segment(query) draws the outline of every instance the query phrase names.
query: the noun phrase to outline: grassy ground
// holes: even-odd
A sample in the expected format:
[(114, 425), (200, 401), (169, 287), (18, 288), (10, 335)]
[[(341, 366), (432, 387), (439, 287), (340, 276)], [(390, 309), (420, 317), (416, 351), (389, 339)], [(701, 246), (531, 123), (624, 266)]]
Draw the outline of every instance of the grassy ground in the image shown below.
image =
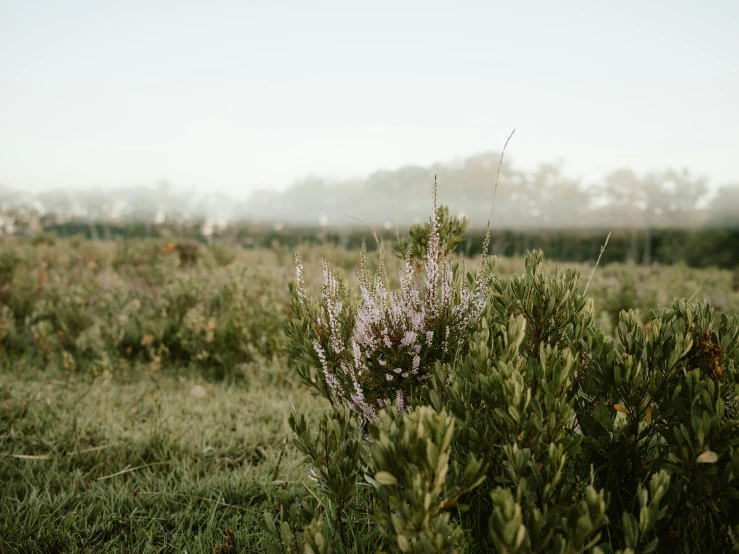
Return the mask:
[(279, 365), (266, 368), (255, 368), (247, 384), (207, 383), (194, 376), (163, 375), (154, 380), (145, 374), (116, 378), (106, 375), (96, 378), (52, 376), (47, 373), (3, 373), (0, 377), (0, 478), (0, 552), (165, 552), (212, 553), (225, 544), (225, 528), (234, 532), (239, 553), (258, 550), (258, 520), (279, 485), (270, 484), (276, 479), (306, 479), (294, 447), (285, 445), (288, 434), (287, 417), (293, 404), (301, 410), (318, 411), (321, 407), (308, 391), (287, 378)]

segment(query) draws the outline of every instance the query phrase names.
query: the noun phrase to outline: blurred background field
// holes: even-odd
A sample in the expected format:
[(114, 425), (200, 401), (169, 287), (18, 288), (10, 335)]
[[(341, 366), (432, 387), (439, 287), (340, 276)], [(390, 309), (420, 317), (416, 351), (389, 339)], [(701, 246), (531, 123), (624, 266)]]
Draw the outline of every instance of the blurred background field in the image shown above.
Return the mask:
[[(0, 243), (0, 298), (1, 302), (0, 341), (5, 369), (20, 363), (41, 369), (52, 368), (68, 372), (123, 373), (139, 367), (155, 373), (172, 365), (199, 368), (206, 377), (239, 378), (249, 363), (271, 362), (280, 357), (284, 344), (283, 326), (290, 309), (287, 283), (294, 273), (292, 249), (276, 242), (271, 248), (248, 248), (181, 240), (132, 239), (114, 242), (42, 237), (34, 239), (7, 238)], [(692, 268), (681, 262), (671, 265), (623, 263), (602, 263), (592, 280), (588, 294), (593, 296), (596, 316), (607, 332), (617, 320), (620, 310), (633, 309), (643, 317), (659, 307), (666, 307), (678, 296), (708, 301), (716, 310), (731, 313), (739, 312), (739, 274), (736, 269)], [(300, 250), (310, 285), (318, 292), (321, 275), (320, 260), (324, 257), (341, 272), (348, 287), (355, 285), (353, 271), (358, 265), (360, 251), (327, 244), (307, 244)], [(500, 257), (497, 272), (501, 276), (524, 271), (521, 257)], [(588, 276), (594, 264), (547, 261), (549, 272), (558, 266), (575, 265)], [(391, 269), (398, 260), (390, 256)]]

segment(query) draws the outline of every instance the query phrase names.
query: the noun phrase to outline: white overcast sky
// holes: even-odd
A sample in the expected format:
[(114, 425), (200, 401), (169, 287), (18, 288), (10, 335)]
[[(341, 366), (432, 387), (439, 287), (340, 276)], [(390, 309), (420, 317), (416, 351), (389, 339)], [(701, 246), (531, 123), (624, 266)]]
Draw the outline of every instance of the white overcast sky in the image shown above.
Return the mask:
[(219, 2), (0, 0), (0, 184), (30, 190), (148, 185), (166, 179), (176, 186), (215, 189), (239, 196), (257, 188), (283, 188), (301, 176), (353, 177), (410, 163), (429, 164), (500, 148), (511, 129), (518, 129), (508, 152), (515, 166), (532, 169), (540, 162), (563, 161), (566, 174), (590, 182), (623, 165), (642, 171), (686, 166), (717, 184), (739, 181), (739, 1), (476, 1), (261, 1)]

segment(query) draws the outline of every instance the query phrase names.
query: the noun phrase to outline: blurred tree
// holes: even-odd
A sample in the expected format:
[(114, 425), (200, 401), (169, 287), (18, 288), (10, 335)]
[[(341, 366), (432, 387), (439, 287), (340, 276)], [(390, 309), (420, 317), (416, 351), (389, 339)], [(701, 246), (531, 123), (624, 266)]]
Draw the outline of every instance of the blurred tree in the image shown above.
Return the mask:
[(734, 184), (719, 188), (713, 200), (709, 205), (709, 219), (706, 223), (710, 226), (728, 226), (734, 228), (739, 228), (739, 184)]
[(661, 189), (667, 193), (668, 205), (667, 212), (669, 227), (693, 226), (702, 222), (699, 206), (706, 197), (709, 191), (706, 177), (692, 176), (685, 167), (682, 171), (669, 170), (661, 174)]
[(578, 228), (588, 225), (587, 213), (591, 203), (591, 192), (581, 186), (578, 181), (564, 177), (559, 167), (552, 164), (542, 164), (535, 173), (527, 176), (524, 191), (530, 225), (536, 227), (563, 227)]
[(620, 226), (632, 228), (632, 248), (629, 255), (632, 260), (636, 259), (638, 248), (636, 241), (638, 229), (642, 230), (644, 237), (643, 264), (651, 264), (651, 228), (696, 226), (700, 221), (699, 203), (709, 191), (705, 179), (693, 177), (686, 169), (680, 172), (672, 170), (649, 173), (641, 178), (631, 169), (620, 169), (607, 176), (601, 189), (608, 203), (602, 210), (607, 212), (609, 220), (618, 222)]

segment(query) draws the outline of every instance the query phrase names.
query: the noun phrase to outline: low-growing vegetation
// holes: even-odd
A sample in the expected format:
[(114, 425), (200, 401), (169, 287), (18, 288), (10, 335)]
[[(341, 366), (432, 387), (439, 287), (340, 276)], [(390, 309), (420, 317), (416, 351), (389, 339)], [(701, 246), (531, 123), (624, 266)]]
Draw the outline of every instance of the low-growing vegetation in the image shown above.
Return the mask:
[[(206, 373), (219, 377), (240, 372), (244, 364), (257, 360), (272, 360), (284, 345), (282, 330), (287, 304), (271, 252), (256, 252), (237, 263), (235, 250), (216, 247), (207, 249), (195, 243), (125, 242), (114, 244), (78, 242), (28, 245), (9, 240), (0, 255), (0, 288), (3, 302), (0, 344), (6, 359), (21, 358), (43, 366), (50, 365), (69, 371), (118, 372), (134, 365), (144, 365), (152, 372), (167, 364), (200, 366)], [(264, 270), (265, 259), (272, 261), (273, 267)]]
[(589, 279), (593, 266), (556, 266), (536, 250), (524, 258), (466, 258), (460, 251), (467, 225), (441, 207), (426, 225), (415, 226), (405, 241), (370, 252), (314, 244), (300, 249), (296, 275), (291, 252), (278, 245), (266, 250), (162, 240), (5, 239), (0, 245), (0, 500), (0, 552), (274, 552), (278, 553), (433, 552), (727, 552), (739, 547), (739, 470), (736, 367), (739, 362), (739, 297), (731, 270), (606, 264)]
[(476, 273), (445, 260), (443, 213), (435, 207), (430, 223), (414, 235), (423, 245), (408, 244), (396, 291), (390, 288), (382, 256), (373, 280), (367, 274), (363, 255), (358, 274), (360, 295), (343, 290), (327, 262), (323, 267), (324, 288), (317, 303), (307, 299), (299, 257), (293, 293), (295, 318), (288, 332), (300, 377), (333, 405), (314, 433), (302, 415), (292, 414), (290, 423), (316, 482), (321, 509), (295, 500), (276, 517), (265, 511), (266, 548), (275, 552), (309, 552), (378, 551), (424, 553), (480, 552), (723, 552), (739, 548), (739, 437), (736, 371), (739, 360), (739, 318), (718, 314), (708, 304), (676, 299), (671, 308), (654, 310), (640, 321), (632, 310), (620, 312), (611, 338), (595, 323), (593, 301), (580, 292), (577, 268), (545, 275), (540, 251), (527, 255), (524, 275), (491, 278), (495, 266), (484, 254)]

